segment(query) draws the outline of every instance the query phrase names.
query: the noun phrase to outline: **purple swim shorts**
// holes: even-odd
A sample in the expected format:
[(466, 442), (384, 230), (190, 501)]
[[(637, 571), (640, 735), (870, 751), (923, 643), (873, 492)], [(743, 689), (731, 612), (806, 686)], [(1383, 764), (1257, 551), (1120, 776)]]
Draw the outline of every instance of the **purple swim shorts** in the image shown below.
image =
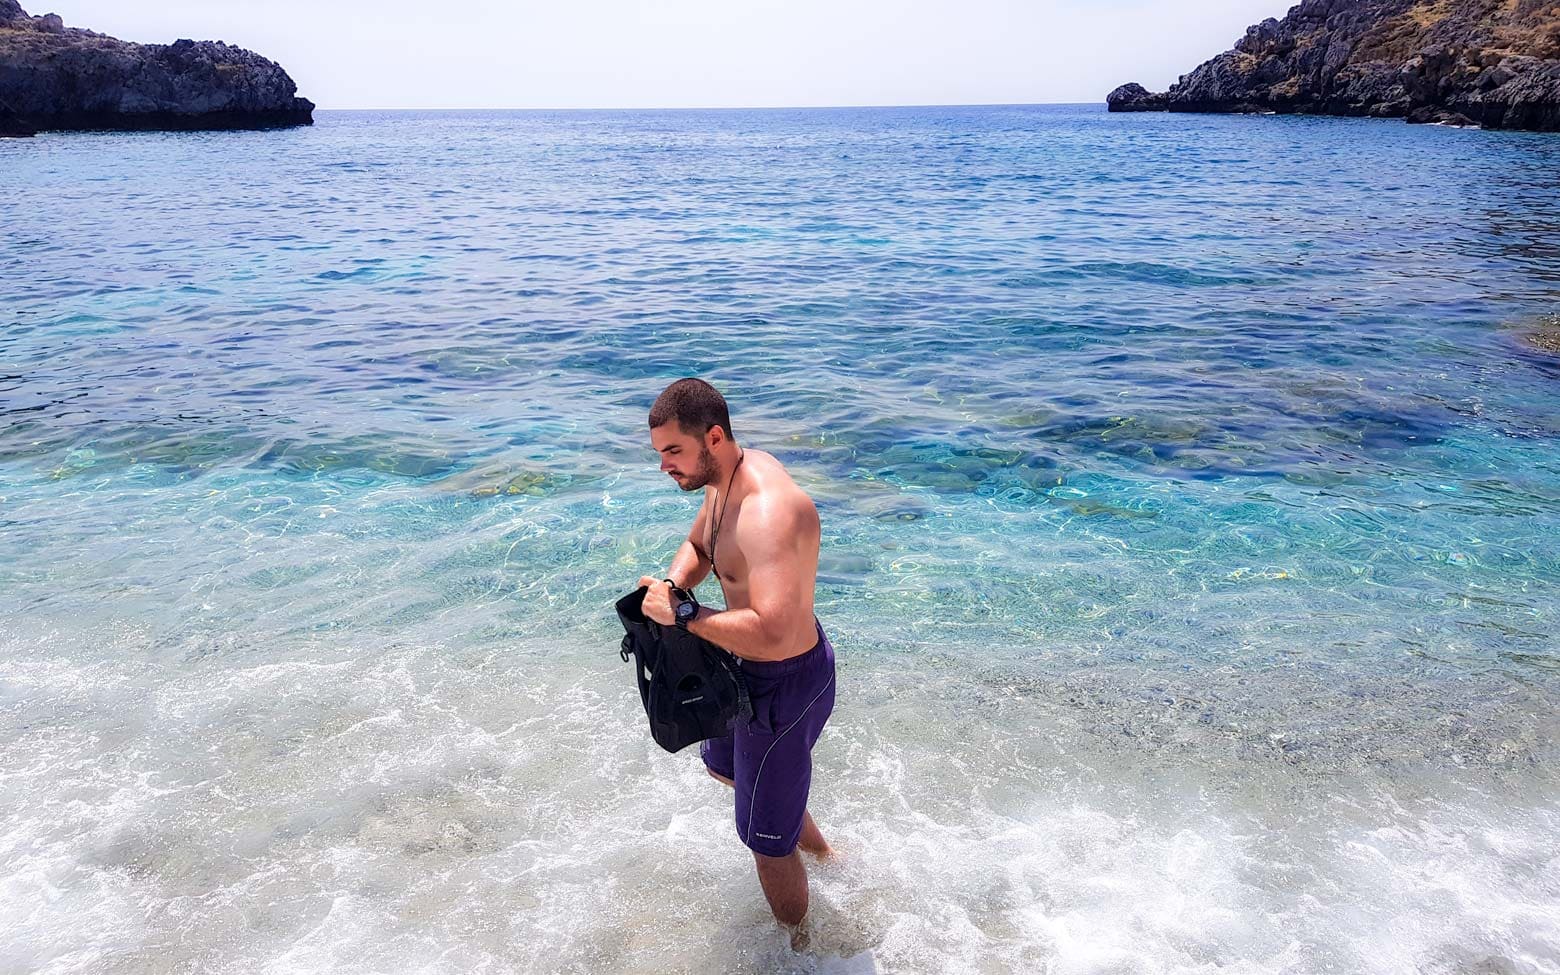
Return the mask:
[(708, 770), (734, 781), (736, 826), (739, 837), (753, 852), (772, 857), (785, 857), (795, 849), (802, 829), (811, 780), (811, 751), (833, 709), (835, 697), (835, 660), (832, 646), (815, 618), (818, 635), (816, 646), (797, 656), (776, 662), (740, 661), (754, 711), (750, 722), (739, 718), (730, 735), (702, 742), (700, 754)]

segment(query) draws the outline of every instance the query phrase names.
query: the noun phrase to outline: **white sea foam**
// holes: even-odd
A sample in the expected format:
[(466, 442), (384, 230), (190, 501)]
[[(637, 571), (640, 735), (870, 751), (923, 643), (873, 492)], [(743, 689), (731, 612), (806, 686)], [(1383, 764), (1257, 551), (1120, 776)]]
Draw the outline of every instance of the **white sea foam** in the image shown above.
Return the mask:
[(117, 646), (89, 648), (62, 630), (27, 648), (14, 638), (0, 673), (14, 702), (0, 765), (7, 798), (0, 862), (0, 969), (49, 973), (203, 971), (321, 972), (1202, 972), (1560, 972), (1560, 812), (1470, 788), (1429, 796), (1392, 780), (1315, 783), (1305, 768), (1184, 760), (1173, 750), (1107, 748), (1087, 729), (1060, 730), (1039, 698), (1003, 696), (1000, 712), (966, 715), (980, 689), (926, 681), (918, 691), (847, 657), (840, 707), (818, 751), (813, 810), (842, 856), (814, 869), (808, 948), (798, 954), (769, 918), (749, 857), (734, 838), (729, 792), (703, 775), (694, 754), (663, 755), (650, 742), (618, 661), (560, 645), (478, 662), (434, 645), (380, 648), (325, 644), (206, 657), (168, 669), (134, 663), (137, 632), (123, 629)]

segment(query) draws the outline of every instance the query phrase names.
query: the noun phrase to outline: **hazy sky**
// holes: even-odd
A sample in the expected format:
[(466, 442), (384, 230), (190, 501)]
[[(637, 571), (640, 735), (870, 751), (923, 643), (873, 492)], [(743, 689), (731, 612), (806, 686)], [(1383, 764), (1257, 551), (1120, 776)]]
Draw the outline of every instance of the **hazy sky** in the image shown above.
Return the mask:
[(452, 4), (396, 0), (21, 0), (30, 13), (59, 12), (65, 22), (134, 41), (166, 43), (181, 37), (219, 39), (258, 51), (288, 69), (302, 93), (323, 108), (536, 108), (707, 107), (1098, 102), (1117, 84), (1136, 80), (1158, 91), (1202, 61), (1230, 47), (1250, 23), (1284, 14), (1290, 3), (1267, 0), (637, 0), (466, 0)]

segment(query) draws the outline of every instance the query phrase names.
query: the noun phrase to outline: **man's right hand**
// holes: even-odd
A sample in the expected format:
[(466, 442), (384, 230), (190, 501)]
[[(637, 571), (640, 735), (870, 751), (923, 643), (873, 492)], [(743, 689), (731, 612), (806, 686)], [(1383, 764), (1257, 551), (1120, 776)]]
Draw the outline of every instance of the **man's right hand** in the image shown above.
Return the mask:
[(674, 625), (675, 618), (671, 588), (665, 580), (641, 577), (640, 585), (648, 587), (641, 605), (641, 610), (645, 616), (665, 626)]

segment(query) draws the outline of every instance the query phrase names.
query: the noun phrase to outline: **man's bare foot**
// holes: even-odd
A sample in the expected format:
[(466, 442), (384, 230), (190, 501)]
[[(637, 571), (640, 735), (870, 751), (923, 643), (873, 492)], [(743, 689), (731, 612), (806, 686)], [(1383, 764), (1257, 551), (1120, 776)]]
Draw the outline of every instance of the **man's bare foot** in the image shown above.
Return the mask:
[(797, 925), (781, 925), (788, 931), (792, 951), (798, 953), (804, 952), (810, 947), (810, 926), (806, 918)]

